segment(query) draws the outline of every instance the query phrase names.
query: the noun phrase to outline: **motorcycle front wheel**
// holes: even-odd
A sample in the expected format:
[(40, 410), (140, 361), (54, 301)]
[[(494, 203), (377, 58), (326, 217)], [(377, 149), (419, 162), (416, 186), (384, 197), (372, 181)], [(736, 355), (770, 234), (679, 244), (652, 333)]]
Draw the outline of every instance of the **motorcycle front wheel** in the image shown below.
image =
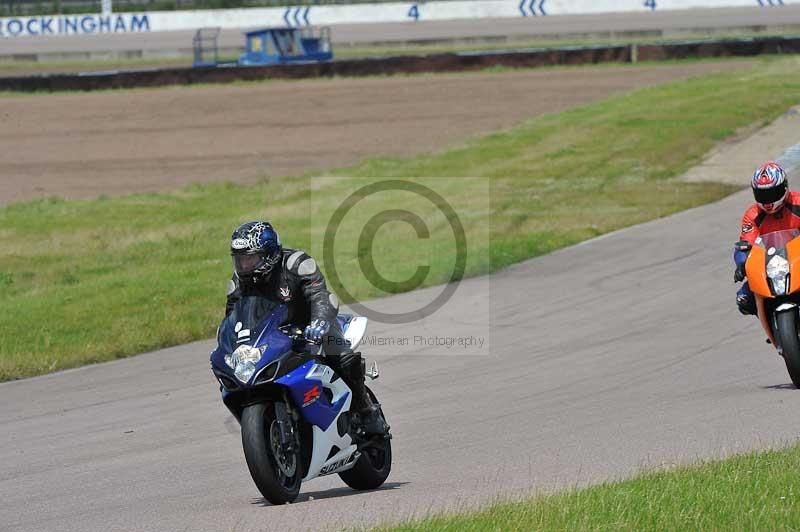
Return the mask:
[(781, 349), (789, 375), (795, 387), (800, 388), (800, 338), (798, 338), (797, 321), (797, 316), (796, 311), (793, 310), (777, 313), (776, 319), (777, 331), (777, 339)]
[(281, 446), (279, 429), (273, 403), (258, 403), (246, 407), (243, 411), (241, 419), (241, 430), (244, 453), (250, 474), (258, 489), (269, 502), (276, 505), (294, 501), (299, 494), (302, 477), (302, 470), (298, 446), (290, 452), (286, 452)]

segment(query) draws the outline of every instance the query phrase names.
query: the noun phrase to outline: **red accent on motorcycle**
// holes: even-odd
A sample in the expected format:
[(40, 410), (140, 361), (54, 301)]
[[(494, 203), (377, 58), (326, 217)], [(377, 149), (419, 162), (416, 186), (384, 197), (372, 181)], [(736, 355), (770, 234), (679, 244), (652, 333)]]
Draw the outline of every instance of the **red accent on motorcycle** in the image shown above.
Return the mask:
[(305, 392), (303, 402), (303, 408), (314, 402), (319, 398), (321, 393), (319, 384)]

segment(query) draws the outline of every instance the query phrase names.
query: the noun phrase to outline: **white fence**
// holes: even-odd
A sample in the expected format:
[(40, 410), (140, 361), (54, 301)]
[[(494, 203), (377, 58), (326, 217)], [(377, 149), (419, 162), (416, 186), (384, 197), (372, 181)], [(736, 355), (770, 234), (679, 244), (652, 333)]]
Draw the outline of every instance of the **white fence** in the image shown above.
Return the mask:
[(466, 1), (444, 1), (316, 6), (219, 10), (165, 11), (160, 12), (81, 15), (62, 15), (10, 18), (0, 18), (0, 37), (10, 38), (24, 36), (71, 35), (102, 33), (125, 33), (188, 30), (204, 27), (241, 28), (259, 26), (294, 26), (400, 22), (438, 20), (526, 17), (535, 18), (554, 15), (657, 11), (696, 8), (739, 7), (761, 7), (767, 9), (780, 9), (783, 5), (800, 4), (800, 0), (470, 0)]

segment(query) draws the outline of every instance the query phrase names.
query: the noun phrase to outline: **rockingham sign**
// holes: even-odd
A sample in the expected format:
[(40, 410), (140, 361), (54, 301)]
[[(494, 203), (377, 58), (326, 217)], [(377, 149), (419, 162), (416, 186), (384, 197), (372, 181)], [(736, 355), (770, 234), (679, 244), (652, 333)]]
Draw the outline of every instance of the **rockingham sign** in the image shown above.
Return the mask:
[(34, 36), (47, 35), (69, 35), (103, 33), (119, 33), (151, 31), (149, 18), (149, 14), (116, 14), (112, 15), (84, 15), (72, 16), (66, 15), (17, 18), (0, 18), (0, 37)]
[(218, 10), (172, 11), (137, 13), (44, 16), (13, 18), (0, 18), (0, 38), (29, 37), (107, 33), (126, 33), (187, 30), (193, 30), (201, 27), (250, 28), (257, 26), (294, 26), (366, 23), (415, 22), (440, 20), (525, 17), (533, 21), (550, 15), (593, 14), (616, 12), (655, 11), (698, 8), (741, 7), (759, 7), (767, 9), (780, 9), (783, 5), (800, 4), (800, 0), (466, 0), (449, 0), (424, 2), (398, 2), (374, 4), (304, 6)]

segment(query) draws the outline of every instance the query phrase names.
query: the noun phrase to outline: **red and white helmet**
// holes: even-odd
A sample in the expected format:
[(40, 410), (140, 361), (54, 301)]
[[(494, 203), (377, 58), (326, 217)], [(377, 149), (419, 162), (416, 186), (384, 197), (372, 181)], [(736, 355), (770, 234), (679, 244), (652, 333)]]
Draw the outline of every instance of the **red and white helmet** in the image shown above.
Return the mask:
[(778, 162), (772, 161), (768, 161), (759, 167), (753, 175), (751, 186), (754, 194), (755, 201), (762, 210), (767, 213), (774, 213), (782, 208), (788, 195), (788, 180), (785, 172), (783, 168)]

